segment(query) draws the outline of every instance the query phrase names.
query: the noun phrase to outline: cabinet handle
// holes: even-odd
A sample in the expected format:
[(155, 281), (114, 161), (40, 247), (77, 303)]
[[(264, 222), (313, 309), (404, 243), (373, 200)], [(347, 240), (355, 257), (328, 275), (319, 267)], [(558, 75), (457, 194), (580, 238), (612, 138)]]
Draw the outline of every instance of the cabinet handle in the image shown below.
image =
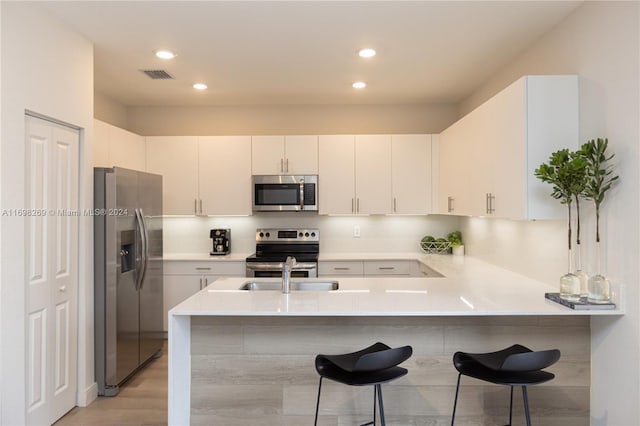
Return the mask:
[(194, 269), (199, 270), (211, 270), (211, 267), (197, 267)]
[(202, 199), (200, 199), (199, 202), (199, 207), (200, 215), (204, 214), (202, 212)]
[(493, 207), (493, 199), (495, 198), (492, 193), (487, 193), (486, 196), (486, 214), (493, 214), (495, 211)]
[(355, 213), (355, 200), (356, 199), (352, 198), (352, 213)]
[(285, 165), (285, 169), (288, 174), (289, 171), (289, 162), (287, 157)]
[(204, 287), (207, 287), (208, 285), (208, 279), (206, 276), (204, 279)]
[(356, 198), (356, 213), (359, 213), (359, 198), (360, 197)]
[(350, 267), (334, 267), (333, 269), (337, 271), (347, 271), (351, 269)]
[(196, 199), (194, 199), (194, 214), (197, 215), (198, 213), (198, 200)]
[(379, 270), (393, 270), (396, 268), (394, 267), (378, 267)]
[(397, 211), (397, 200), (394, 196), (393, 203), (393, 212), (396, 213)]
[(199, 287), (201, 291), (203, 287), (202, 286), (202, 276), (199, 280)]
[(450, 213), (454, 211), (454, 198), (450, 196), (448, 198), (448, 206), (447, 210), (449, 214)]
[(284, 171), (284, 160), (285, 159), (281, 158), (280, 165), (280, 170), (282, 174)]

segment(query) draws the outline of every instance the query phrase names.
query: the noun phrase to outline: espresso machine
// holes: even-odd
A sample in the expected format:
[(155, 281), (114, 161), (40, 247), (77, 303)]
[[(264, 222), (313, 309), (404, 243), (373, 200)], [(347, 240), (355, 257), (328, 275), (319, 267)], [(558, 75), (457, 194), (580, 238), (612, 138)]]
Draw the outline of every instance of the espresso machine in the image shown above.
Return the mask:
[(230, 253), (230, 229), (210, 229), (210, 237), (212, 240), (213, 246), (213, 250), (209, 253), (212, 255), (226, 255)]

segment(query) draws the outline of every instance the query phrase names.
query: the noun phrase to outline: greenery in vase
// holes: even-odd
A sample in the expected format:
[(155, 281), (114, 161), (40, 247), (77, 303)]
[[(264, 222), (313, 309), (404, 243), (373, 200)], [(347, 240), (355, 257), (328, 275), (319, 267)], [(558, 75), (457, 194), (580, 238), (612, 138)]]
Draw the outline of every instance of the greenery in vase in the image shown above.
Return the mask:
[(614, 182), (620, 177), (613, 174), (613, 167), (608, 163), (614, 156), (614, 154), (607, 156), (608, 139), (599, 139), (589, 141), (582, 146), (578, 153), (583, 158), (586, 163), (586, 184), (582, 191), (582, 195), (587, 199), (594, 201), (596, 213), (596, 243), (600, 242), (599, 222), (600, 218), (600, 207), (604, 199), (606, 193), (611, 187)]
[(567, 149), (562, 149), (551, 154), (549, 158), (549, 162), (541, 164), (534, 172), (535, 176), (542, 181), (552, 185), (551, 197), (560, 200), (561, 204), (566, 204), (568, 212), (568, 247), (570, 251), (572, 247), (571, 208), (573, 199), (578, 197), (585, 190), (587, 174), (587, 161), (584, 156), (577, 152), (571, 152)]
[(460, 231), (453, 231), (447, 235), (447, 239), (450, 243), (452, 248), (453, 247), (457, 247), (463, 245), (462, 239), (462, 235)]

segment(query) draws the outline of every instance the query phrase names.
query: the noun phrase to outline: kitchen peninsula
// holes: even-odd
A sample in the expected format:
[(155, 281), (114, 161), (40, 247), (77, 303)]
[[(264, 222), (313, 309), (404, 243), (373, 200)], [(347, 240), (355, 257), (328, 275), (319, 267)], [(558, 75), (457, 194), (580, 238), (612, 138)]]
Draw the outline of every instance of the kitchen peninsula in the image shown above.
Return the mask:
[[(318, 381), (312, 362), (317, 353), (340, 353), (360, 348), (376, 341), (382, 341), (392, 346), (411, 344), (415, 355), (406, 363), (409, 375), (385, 389), (387, 417), (403, 424), (418, 424), (445, 419), (450, 416), (456, 377), (450, 356), (457, 350), (476, 352), (502, 348), (518, 342), (534, 349), (560, 348), (563, 357), (551, 370), (557, 378), (542, 389), (532, 388), (530, 398), (533, 415), (543, 418), (539, 423), (586, 424), (589, 416), (590, 356), (589, 315), (622, 315), (624, 310), (574, 311), (544, 299), (544, 293), (556, 291), (555, 287), (468, 257), (427, 255), (418, 257), (418, 261), (444, 276), (433, 278), (399, 278), (381, 277), (337, 278), (339, 290), (323, 292), (292, 292), (289, 296), (276, 291), (248, 291), (239, 289), (248, 279), (239, 277), (221, 278), (170, 311), (169, 330), (169, 424), (311, 424)], [(470, 422), (493, 423), (508, 415), (508, 391), (469, 380), (463, 382), (459, 424)], [(364, 422), (370, 414), (370, 396), (367, 389), (353, 389), (327, 384), (320, 407), (321, 420), (332, 424)]]

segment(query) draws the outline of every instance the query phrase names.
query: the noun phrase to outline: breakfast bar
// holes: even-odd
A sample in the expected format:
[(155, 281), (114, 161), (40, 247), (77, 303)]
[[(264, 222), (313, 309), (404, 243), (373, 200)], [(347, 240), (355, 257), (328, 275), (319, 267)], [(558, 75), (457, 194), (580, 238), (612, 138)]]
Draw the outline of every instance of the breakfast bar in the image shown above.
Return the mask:
[[(292, 283), (312, 281), (317, 286), (310, 291), (294, 290), (285, 295), (278, 289), (279, 279), (220, 278), (169, 312), (169, 424), (214, 424), (237, 425), (260, 424), (312, 424), (318, 378), (312, 364), (317, 353), (344, 353), (380, 341), (395, 346), (408, 344), (414, 347), (414, 356), (404, 364), (409, 370), (408, 376), (388, 386), (385, 393), (387, 418), (401, 424), (422, 424), (443, 422), (451, 413), (457, 376), (450, 359), (455, 351), (478, 352), (501, 349), (517, 342), (535, 349), (559, 348), (562, 353), (561, 360), (550, 369), (557, 377), (547, 385), (531, 388), (529, 395), (533, 418), (543, 419), (544, 424), (586, 424), (589, 417), (590, 363), (590, 338), (589, 315), (622, 315), (624, 309), (577, 311), (544, 299), (545, 292), (555, 292), (557, 288), (467, 256), (415, 255), (421, 264), (443, 276), (402, 278), (384, 277), (322, 277), (310, 279), (292, 279)], [(456, 421), (459, 425), (503, 423), (508, 415), (508, 390), (466, 378), (463, 383)], [(371, 395), (368, 389), (334, 386), (329, 383), (323, 391), (319, 424), (348, 424), (366, 421), (371, 411)], [(522, 402), (516, 402), (514, 415), (518, 415)]]

